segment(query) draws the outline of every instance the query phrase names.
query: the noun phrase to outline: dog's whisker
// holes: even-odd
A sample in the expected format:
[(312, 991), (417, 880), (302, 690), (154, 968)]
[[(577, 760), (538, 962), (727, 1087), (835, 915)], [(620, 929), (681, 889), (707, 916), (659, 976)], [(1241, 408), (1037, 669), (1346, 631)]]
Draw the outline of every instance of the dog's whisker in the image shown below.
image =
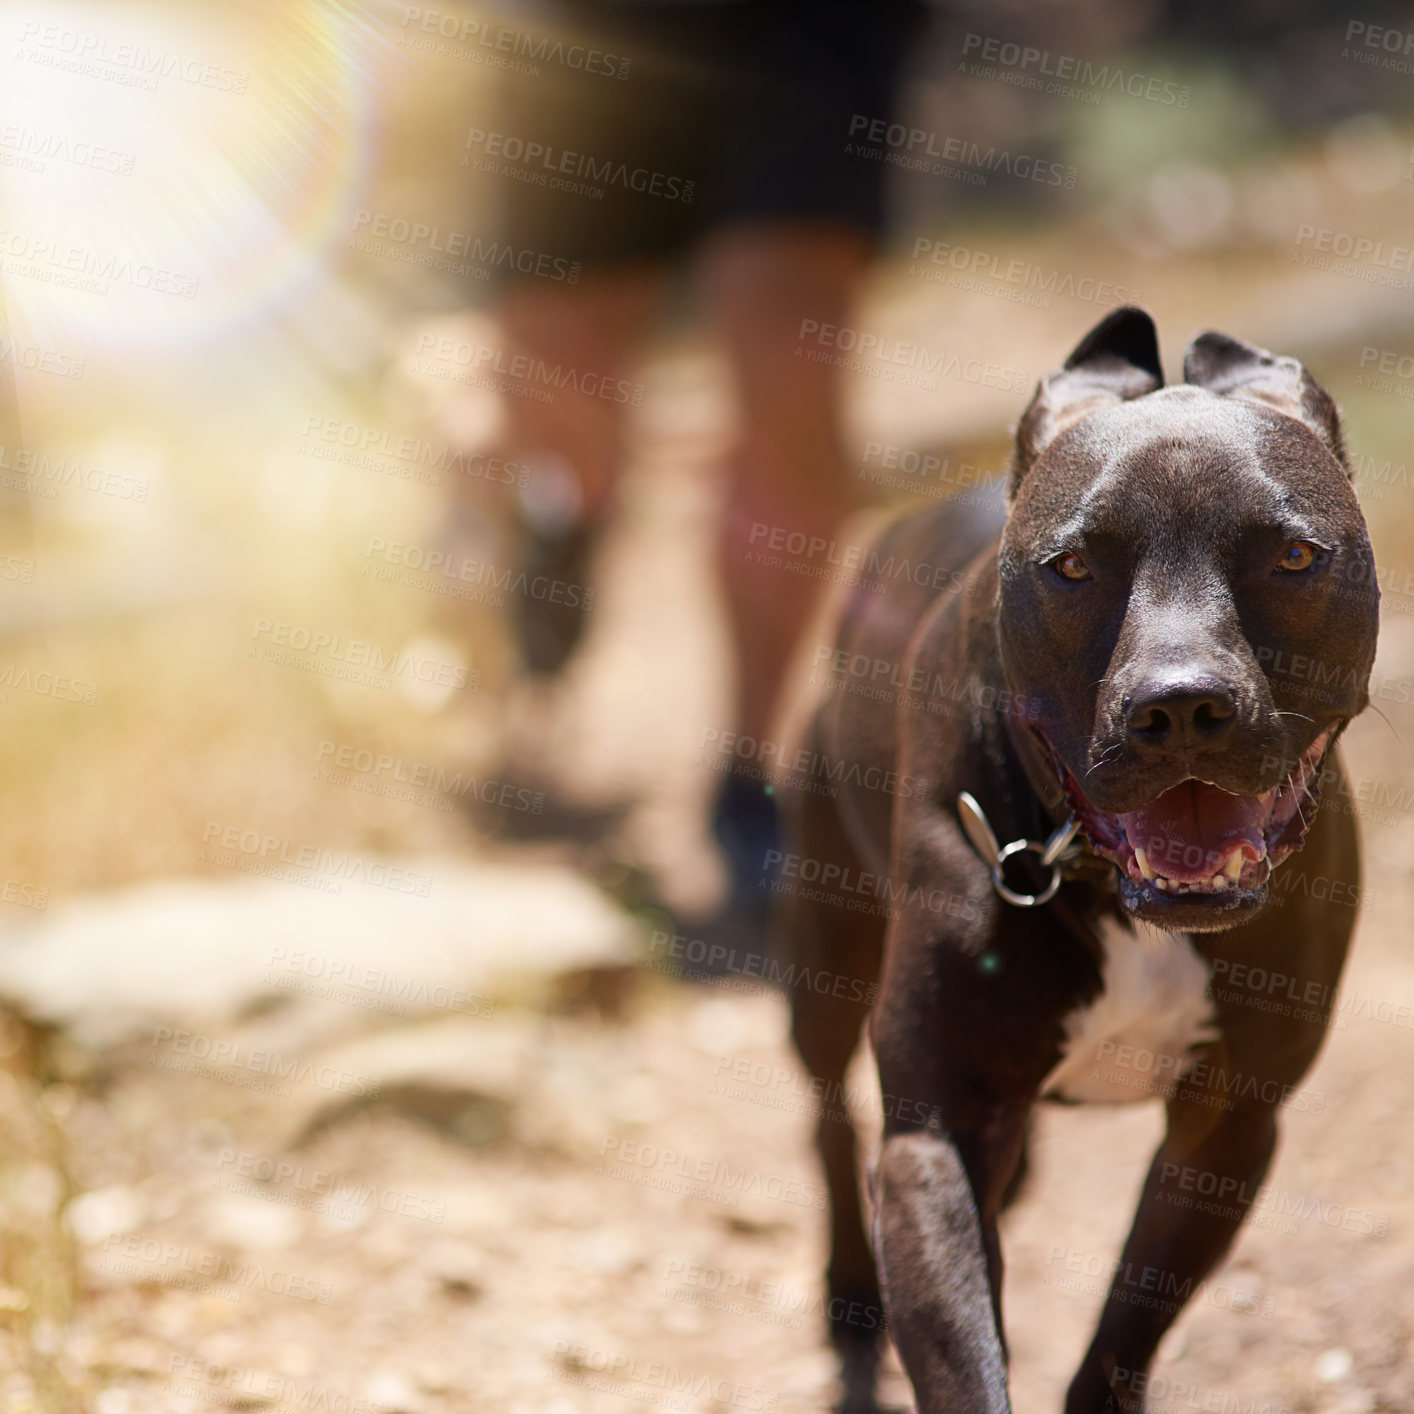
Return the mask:
[(1371, 703), (1368, 708), (1379, 717), (1391, 731), (1399, 745), (1408, 753), (1408, 748), (1399, 731), (1390, 720), (1385, 712), (1375, 704)]
[(1091, 774), (1110, 759), (1114, 753), (1122, 749), (1122, 743), (1116, 743), (1107, 748), (1085, 772), (1087, 780)]

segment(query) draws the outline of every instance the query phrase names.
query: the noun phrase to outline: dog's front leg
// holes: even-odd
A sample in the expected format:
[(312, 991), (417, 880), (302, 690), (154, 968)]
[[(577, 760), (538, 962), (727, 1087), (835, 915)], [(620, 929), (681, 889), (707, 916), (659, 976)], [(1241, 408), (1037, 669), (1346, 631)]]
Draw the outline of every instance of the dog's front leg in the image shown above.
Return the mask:
[[(918, 1414), (1005, 1414), (1009, 1409), (1001, 1306), (1002, 1260), (996, 1225), (1025, 1147), (1028, 1118), (1044, 1066), (1032, 1053), (1067, 997), (1043, 975), (1057, 949), (1038, 937), (1034, 921), (1003, 918), (986, 868), (951, 819), (927, 814), (900, 822), (893, 872), (894, 896), (907, 900), (891, 918), (879, 995), (870, 1023), (886, 1118), (873, 1186), (875, 1254), (890, 1332), (914, 1389)], [(941, 896), (966, 905), (941, 915), (929, 902)], [(1001, 979), (1041, 975), (1040, 986), (1019, 988)]]
[[(1226, 1112), (1186, 1100), (1181, 1095), (1170, 1102), (1167, 1136), (1155, 1154), (1132, 1229), (1125, 1244), (1093, 1343), (1068, 1391), (1065, 1414), (1139, 1414), (1145, 1378), (1159, 1341), (1232, 1243), (1267, 1170), (1277, 1139), (1276, 1110), (1269, 1105), (1245, 1104)], [(1221, 1200), (1205, 1201), (1175, 1181), (1175, 1175), (1203, 1179), (1203, 1190), (1222, 1195)]]
[[(1000, 1257), (993, 1206), (984, 1196), (981, 1212), (976, 1197), (999, 1187), (993, 1177), (977, 1168), (997, 1170), (985, 1157), (993, 1145), (978, 1137), (959, 1138), (932, 1127), (886, 1134), (878, 1164), (876, 1184), (876, 1241), (881, 1278), (893, 1337), (916, 1394), (918, 1414), (1004, 1414), (1009, 1411), (1004, 1348), (999, 1319)], [(1004, 1146), (1019, 1152), (1025, 1113), (1002, 1127), (1015, 1142)]]

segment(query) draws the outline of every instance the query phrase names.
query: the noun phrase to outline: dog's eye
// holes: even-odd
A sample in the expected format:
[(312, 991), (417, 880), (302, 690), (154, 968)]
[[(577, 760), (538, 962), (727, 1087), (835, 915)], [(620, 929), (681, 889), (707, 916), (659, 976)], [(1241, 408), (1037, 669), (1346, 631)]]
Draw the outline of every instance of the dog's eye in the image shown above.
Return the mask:
[(1082, 581), (1091, 578), (1090, 572), (1081, 557), (1073, 552), (1066, 552), (1054, 558), (1048, 563), (1060, 577), (1072, 581)]
[(1290, 573), (1300, 573), (1312, 567), (1318, 557), (1319, 552), (1317, 547), (1306, 541), (1293, 541), (1283, 552), (1278, 561), (1277, 567), (1280, 571)]

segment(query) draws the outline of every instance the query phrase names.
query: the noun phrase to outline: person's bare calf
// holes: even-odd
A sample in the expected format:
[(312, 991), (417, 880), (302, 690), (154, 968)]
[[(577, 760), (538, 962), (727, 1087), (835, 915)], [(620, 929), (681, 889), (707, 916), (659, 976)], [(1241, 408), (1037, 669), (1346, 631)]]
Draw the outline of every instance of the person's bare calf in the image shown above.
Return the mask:
[[(498, 313), (510, 352), (531, 359), (529, 374), (510, 380), (516, 389), (503, 398), (506, 459), (526, 467), (526, 485), (516, 488), (519, 567), (532, 580), (543, 578), (560, 587), (552, 594), (515, 596), (512, 606), (517, 641), (523, 664), (532, 672), (549, 675), (564, 667), (587, 627), (588, 575), (591, 554), (611, 506), (614, 486), (623, 457), (626, 416), (633, 398), (599, 395), (600, 388), (630, 388), (635, 363), (659, 303), (662, 275), (651, 265), (634, 265), (590, 271), (576, 285), (527, 284), (511, 288)], [(551, 401), (540, 367), (574, 370), (575, 378), (556, 378)]]

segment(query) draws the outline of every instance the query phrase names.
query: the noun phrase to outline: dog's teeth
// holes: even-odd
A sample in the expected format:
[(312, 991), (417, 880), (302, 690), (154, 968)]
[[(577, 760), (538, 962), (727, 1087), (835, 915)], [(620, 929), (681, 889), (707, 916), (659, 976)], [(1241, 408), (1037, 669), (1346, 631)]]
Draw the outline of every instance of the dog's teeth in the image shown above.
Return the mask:
[(1215, 892), (1222, 892), (1227, 888), (1228, 882), (1227, 876), (1220, 872), (1209, 881)]
[(1136, 847), (1134, 852), (1136, 861), (1141, 874), (1145, 880), (1154, 880), (1156, 876), (1154, 871), (1150, 865), (1145, 850), (1141, 847)]
[(1244, 866), (1244, 855), (1240, 847), (1235, 847), (1230, 852), (1222, 865), (1221, 872), (1228, 879), (1235, 883), (1239, 880)]

